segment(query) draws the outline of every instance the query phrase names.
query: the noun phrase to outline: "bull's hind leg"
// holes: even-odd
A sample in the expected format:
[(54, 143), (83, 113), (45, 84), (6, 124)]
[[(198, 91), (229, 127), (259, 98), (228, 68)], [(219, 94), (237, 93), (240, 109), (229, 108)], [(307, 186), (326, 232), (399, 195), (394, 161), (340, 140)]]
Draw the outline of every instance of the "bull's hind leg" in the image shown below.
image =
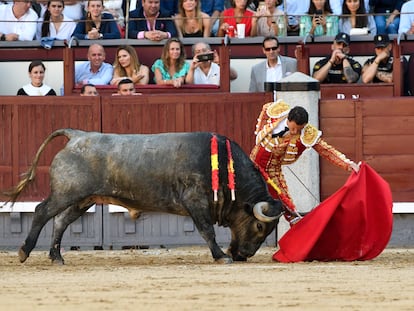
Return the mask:
[(54, 225), (52, 238), (52, 242), (49, 254), (49, 258), (53, 261), (51, 263), (64, 264), (64, 260), (61, 254), (61, 243), (63, 235), (69, 225), (84, 214), (92, 204), (88, 204), (87, 206), (83, 207), (78, 206), (78, 205), (70, 207), (61, 213), (54, 217)]
[(24, 243), (19, 250), (18, 255), (21, 263), (23, 263), (29, 256), (36, 244), (40, 233), (42, 229), (50, 219), (63, 210), (64, 208), (59, 209), (58, 206), (51, 197), (49, 197), (43, 201), (39, 204), (36, 207), (30, 231)]

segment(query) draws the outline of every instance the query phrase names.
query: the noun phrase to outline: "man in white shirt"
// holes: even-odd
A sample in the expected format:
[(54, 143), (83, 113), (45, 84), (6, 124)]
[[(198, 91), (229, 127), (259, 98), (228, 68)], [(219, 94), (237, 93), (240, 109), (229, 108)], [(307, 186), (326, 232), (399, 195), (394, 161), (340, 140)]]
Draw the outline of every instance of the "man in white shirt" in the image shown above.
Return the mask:
[[(192, 46), (192, 51), (194, 56), (192, 61), (190, 65), (190, 69), (187, 75), (186, 79), (186, 83), (193, 84), (211, 84), (220, 85), (220, 69), (219, 65), (214, 62), (214, 52), (211, 51), (209, 44), (203, 42), (199, 42)], [(204, 56), (199, 59), (199, 55)], [(208, 56), (212, 56), (210, 60)]]
[(31, 9), (32, 1), (13, 1), (13, 3), (4, 4), (0, 5), (0, 41), (32, 41), (35, 36), (37, 28), (37, 21), (38, 17), (35, 11)]
[(297, 71), (297, 60), (293, 58), (280, 55), (280, 46), (277, 38), (272, 36), (264, 38), (262, 45), (263, 52), (266, 56), (266, 60), (254, 65), (251, 70), (249, 92), (264, 92), (264, 82), (276, 82), (292, 73)]
[(400, 21), (398, 33), (414, 34), (414, 1), (412, 0), (408, 1), (402, 5), (400, 15)]
[[(198, 42), (192, 46), (193, 59), (190, 65), (190, 69), (186, 77), (186, 84), (211, 84), (220, 85), (220, 76), (219, 57), (216, 51), (212, 52), (210, 45), (204, 42)], [(230, 68), (230, 80), (233, 80), (237, 78), (237, 74), (234, 69)]]

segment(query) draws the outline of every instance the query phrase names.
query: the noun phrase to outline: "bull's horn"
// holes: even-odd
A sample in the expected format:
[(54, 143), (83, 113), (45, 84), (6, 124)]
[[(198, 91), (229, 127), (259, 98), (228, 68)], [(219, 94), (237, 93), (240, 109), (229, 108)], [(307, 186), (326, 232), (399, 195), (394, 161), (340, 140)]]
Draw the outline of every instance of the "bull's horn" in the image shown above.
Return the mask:
[(266, 216), (263, 212), (263, 207), (267, 207), (268, 205), (268, 203), (264, 202), (260, 202), (256, 204), (255, 205), (253, 208), (253, 213), (256, 218), (260, 221), (265, 222), (271, 222), (277, 219), (279, 217), (277, 216), (272, 216), (274, 217)]

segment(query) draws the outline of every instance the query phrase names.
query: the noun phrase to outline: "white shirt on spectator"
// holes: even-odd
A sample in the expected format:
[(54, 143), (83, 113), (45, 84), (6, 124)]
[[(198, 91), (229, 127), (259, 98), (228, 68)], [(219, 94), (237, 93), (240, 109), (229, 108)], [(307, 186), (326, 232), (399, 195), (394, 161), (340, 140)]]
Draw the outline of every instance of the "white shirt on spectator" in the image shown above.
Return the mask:
[(212, 62), (210, 68), (210, 69), (207, 75), (198, 67), (194, 70), (194, 84), (212, 84), (219, 85), (220, 83), (220, 68), (218, 64)]
[(65, 4), (65, 7), (63, 12), (65, 16), (66, 16), (70, 18), (75, 21), (77, 21), (81, 19), (83, 17), (84, 13), (84, 1), (78, 1), (78, 3), (74, 4)]
[(18, 20), (13, 13), (13, 3), (6, 4), (0, 5), (0, 33), (7, 34), (5, 35), (14, 33), (19, 36), (18, 41), (33, 41), (36, 34), (38, 16), (34, 10), (30, 9), (20, 18)]
[[(59, 31), (57, 31), (53, 22), (50, 22), (49, 27), (49, 33), (48, 37), (54, 38), (58, 40), (69, 40), (71, 37), (76, 26), (76, 22), (64, 15), (63, 16), (63, 20), (59, 29)], [(36, 38), (39, 41), (42, 36), (42, 28), (43, 18), (40, 18), (39, 21), (37, 29)]]
[(282, 79), (283, 76), (281, 60), (279, 56), (277, 62), (276, 66), (273, 67), (269, 67), (268, 62), (266, 62), (266, 82), (276, 82)]
[(408, 1), (402, 5), (400, 15), (400, 21), (398, 33), (406, 33), (410, 30), (412, 25), (414, 22), (414, 1)]

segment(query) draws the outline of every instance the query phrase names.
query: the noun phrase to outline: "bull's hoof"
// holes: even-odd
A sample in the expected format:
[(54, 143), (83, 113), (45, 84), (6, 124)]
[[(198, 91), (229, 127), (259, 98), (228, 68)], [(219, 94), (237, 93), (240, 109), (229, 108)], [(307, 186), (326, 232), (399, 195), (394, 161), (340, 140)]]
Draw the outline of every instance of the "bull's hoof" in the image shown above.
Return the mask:
[(18, 252), (19, 259), (21, 263), (25, 262), (28, 257), (28, 256), (21, 247)]
[(64, 265), (64, 260), (62, 259), (51, 259), (51, 263), (54, 265)]
[(232, 258), (228, 257), (221, 257), (223, 258), (216, 259), (215, 262), (221, 264), (229, 264), (233, 263), (233, 262)]

